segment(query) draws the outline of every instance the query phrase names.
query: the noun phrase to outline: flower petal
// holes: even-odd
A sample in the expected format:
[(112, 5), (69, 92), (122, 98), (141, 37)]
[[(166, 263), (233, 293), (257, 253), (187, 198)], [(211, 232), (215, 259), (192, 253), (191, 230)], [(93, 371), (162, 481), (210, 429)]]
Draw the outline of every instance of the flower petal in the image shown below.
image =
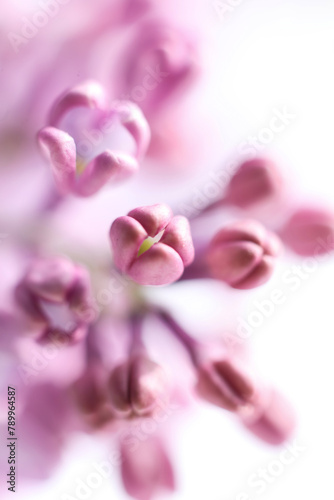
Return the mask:
[(65, 114), (73, 108), (76, 107), (101, 108), (105, 108), (107, 103), (105, 93), (103, 87), (97, 82), (93, 80), (89, 80), (64, 92), (56, 102), (51, 110), (49, 118), (49, 126), (57, 126)]
[(169, 284), (176, 281), (183, 274), (184, 266), (181, 258), (176, 251), (167, 245), (161, 243), (157, 243), (135, 260), (127, 272), (133, 280), (142, 285), (162, 285)]
[(65, 132), (53, 127), (44, 127), (38, 134), (38, 141), (43, 153), (50, 160), (53, 175), (56, 183), (59, 189), (62, 193), (70, 192), (75, 182), (76, 162), (76, 147), (73, 138)]
[(145, 154), (148, 148), (151, 136), (150, 129), (147, 121), (140, 108), (135, 104), (129, 101), (118, 101), (115, 107), (120, 118), (121, 123), (133, 137), (136, 143), (136, 158), (141, 159)]
[(111, 226), (109, 233), (114, 255), (114, 260), (115, 264), (121, 271), (126, 272), (134, 259), (136, 258), (140, 247), (143, 242), (147, 237), (147, 233), (146, 232), (140, 223), (131, 217), (127, 216), (123, 216), (116, 219)]
[(128, 154), (106, 150), (91, 161), (77, 180), (75, 190), (77, 194), (84, 197), (93, 195), (97, 192), (112, 178), (116, 180), (132, 175), (138, 168), (137, 160)]
[(188, 221), (185, 217), (181, 216), (175, 216), (167, 226), (161, 239), (160, 242), (165, 244), (173, 248), (180, 256), (185, 266), (189, 265), (193, 262), (195, 253), (191, 235), (190, 226)]
[(163, 204), (155, 204), (157, 205), (146, 206), (140, 207), (133, 210), (128, 213), (128, 216), (133, 218), (137, 220), (143, 227), (149, 236), (154, 237), (162, 230), (164, 229), (171, 220), (173, 216), (171, 209), (167, 205)]

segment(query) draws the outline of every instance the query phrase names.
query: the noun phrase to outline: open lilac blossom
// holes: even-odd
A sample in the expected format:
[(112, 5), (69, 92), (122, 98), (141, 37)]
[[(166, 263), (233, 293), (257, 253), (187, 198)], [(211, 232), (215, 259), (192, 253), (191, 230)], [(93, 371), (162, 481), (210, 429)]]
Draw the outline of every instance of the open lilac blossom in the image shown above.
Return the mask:
[(259, 286), (268, 281), (274, 270), (275, 259), (278, 255), (280, 250), (280, 242), (278, 237), (264, 228), (260, 223), (250, 220), (235, 223), (225, 227), (218, 232), (211, 241), (206, 256), (211, 275), (217, 279), (225, 282), (234, 288), (241, 289), (249, 289)]
[[(118, 101), (109, 105), (107, 97), (102, 86), (94, 81), (87, 81), (65, 92), (55, 103), (50, 112), (48, 126), (43, 128), (38, 134), (38, 141), (42, 151), (49, 160), (55, 181), (59, 190), (63, 193), (71, 192), (80, 196), (91, 196), (101, 189), (110, 180), (117, 180), (126, 178), (136, 172), (149, 144), (150, 134), (148, 125), (138, 106), (133, 103), (125, 101)], [(108, 146), (108, 142), (116, 132), (118, 124), (125, 129), (132, 137), (135, 144), (135, 149), (133, 153), (116, 148)], [(89, 112), (83, 121), (83, 115), (73, 113), (83, 108)], [(69, 123), (64, 121), (67, 115), (72, 115), (72, 119)]]
[(110, 230), (110, 236), (114, 257), (115, 264), (122, 272), (127, 274), (136, 282), (143, 285), (160, 285), (169, 284), (175, 281), (182, 275), (184, 268), (192, 262), (194, 257), (194, 251), (189, 224), (186, 218), (182, 216), (173, 216), (171, 209), (166, 205), (161, 204), (137, 208), (129, 212), (127, 216), (117, 218), (113, 223)]
[(38, 341), (51, 341), (56, 338), (65, 342), (75, 342), (80, 340), (86, 335), (88, 323), (91, 319), (89, 314), (91, 301), (90, 279), (86, 270), (64, 258), (54, 258), (50, 259), (39, 259), (33, 262), (16, 288), (15, 293), (16, 302), (31, 322), (33, 327), (37, 332)]
[(329, 209), (318, 207), (302, 207), (295, 211), (280, 231), (280, 235), (284, 243), (293, 251), (297, 254), (303, 256), (314, 256), (331, 253), (334, 249), (334, 214)]

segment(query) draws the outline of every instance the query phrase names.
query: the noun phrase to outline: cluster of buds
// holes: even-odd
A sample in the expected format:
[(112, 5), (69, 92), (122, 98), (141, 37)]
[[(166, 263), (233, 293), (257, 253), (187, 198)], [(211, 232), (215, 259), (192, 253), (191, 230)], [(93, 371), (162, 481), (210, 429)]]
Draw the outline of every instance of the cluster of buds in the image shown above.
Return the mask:
[[(241, 161), (224, 189), (192, 218), (185, 217), (163, 202), (169, 196), (142, 174), (146, 167), (164, 166), (167, 172), (174, 154), (182, 164), (184, 157), (194, 156), (195, 144), (183, 155), (182, 115), (176, 105), (199, 74), (199, 50), (194, 38), (182, 30), (148, 16), (152, 12), (154, 0), (127, 0), (120, 6), (105, 6), (103, 19), (67, 45), (69, 55), (64, 64), (70, 63), (93, 43), (99, 30), (107, 40), (111, 11), (116, 34), (116, 17), (123, 27), (136, 19), (135, 33), (110, 83), (110, 67), (97, 72), (98, 60), (89, 68), (77, 61), (78, 74), (88, 79), (71, 87), (71, 77), (52, 85), (54, 68), (45, 71), (47, 109), (47, 119), (37, 118), (33, 132), (56, 187), (48, 203), (37, 212), (31, 232), (49, 225), (50, 233), (62, 226), (65, 210), (54, 213), (65, 199), (76, 216), (83, 207), (93, 208), (93, 225), (98, 221), (104, 241), (95, 240), (96, 246), (107, 249), (103, 255), (91, 248), (69, 249), (64, 237), (60, 246), (63, 253), (82, 257), (88, 268), (63, 256), (45, 258), (44, 230), (28, 236), (24, 230), (17, 238), (17, 253), (28, 266), (13, 288), (14, 312), (0, 314), (0, 318), (8, 331), (18, 333), (2, 343), (13, 358), (15, 341), (41, 350), (56, 341), (76, 366), (66, 381), (52, 378), (57, 370), (49, 369), (47, 382), (33, 384), (26, 390), (24, 405), (27, 418), (21, 418), (23, 429), (42, 431), (43, 439), (36, 439), (36, 446), (41, 442), (51, 459), (42, 462), (53, 467), (70, 432), (83, 431), (118, 435), (120, 473), (127, 493), (138, 500), (151, 500), (162, 491), (175, 489), (175, 476), (165, 441), (167, 431), (162, 426), (135, 442), (127, 437), (133, 426), (156, 422), (157, 414), (177, 401), (200, 401), (212, 405), (233, 416), (236, 424), (267, 445), (281, 445), (292, 436), (297, 424), (292, 406), (279, 391), (265, 383), (240, 353), (206, 338), (200, 341), (162, 304), (159, 293), (152, 294), (152, 287), (169, 287), (173, 292), (184, 287), (175, 284), (189, 282), (195, 293), (197, 280), (208, 280), (208, 286), (215, 282), (215, 290), (248, 296), (249, 291), (265, 285), (273, 277), (278, 260), (290, 251), (301, 257), (316, 257), (330, 254), (334, 249), (334, 214), (328, 209), (307, 204), (299, 207), (289, 195), (284, 177), (276, 164), (269, 158), (257, 157)], [(177, 381), (172, 378), (163, 341), (153, 350), (145, 330), (153, 323), (157, 332), (161, 327), (165, 342), (172, 336), (171, 346), (179, 345), (188, 356), (181, 358)], [(110, 207), (106, 196), (99, 196), (101, 189), (135, 175), (145, 181), (138, 185), (133, 178), (132, 188), (120, 209), (116, 199)], [(97, 299), (111, 273), (125, 283), (114, 305), (107, 301), (96, 307)], [(186, 370), (191, 373), (193, 384), (188, 388), (182, 371), (187, 361)], [(75, 247), (76, 231), (71, 231), (71, 243)], [(143, 184), (155, 196), (148, 199)], [(13, 149), (21, 142), (14, 134)], [(16, 328), (17, 315), (24, 328)], [(65, 373), (70, 363), (61, 363)], [(111, 58), (107, 42), (104, 51)], [(195, 228), (205, 228), (198, 236)], [(56, 100), (54, 95), (67, 88)], [(223, 219), (218, 216), (227, 208)], [(56, 238), (50, 238), (48, 249)], [(53, 412), (52, 400), (58, 412)]]
[[(71, 394), (77, 410), (91, 430), (114, 429), (136, 420), (142, 421), (153, 417), (162, 404), (167, 406), (173, 393), (171, 383), (164, 368), (153, 359), (143, 341), (143, 318), (154, 316), (166, 327), (188, 352), (196, 379), (193, 394), (203, 400), (235, 415), (237, 421), (254, 436), (270, 445), (279, 445), (290, 438), (295, 428), (295, 416), (290, 403), (276, 390), (258, 379), (243, 358), (227, 350), (212, 357), (212, 344), (199, 342), (184, 329), (169, 312), (150, 303), (142, 295), (140, 300), (130, 301), (127, 320), (129, 335), (129, 342), (122, 360), (106, 367), (96, 346), (92, 348), (90, 340), (99, 324), (99, 319), (88, 315), (92, 294), (89, 275), (85, 269), (62, 258), (35, 260), (15, 289), (16, 303), (29, 319), (39, 341), (50, 341), (55, 334), (71, 343), (82, 341), (86, 343), (87, 365), (83, 374), (71, 387)], [(304, 208), (298, 209), (274, 232), (255, 220), (243, 219), (223, 226), (197, 249), (192, 240), (191, 222), (182, 216), (174, 216), (170, 207), (164, 204), (137, 207), (112, 222), (109, 234), (115, 269), (133, 283), (128, 292), (141, 295), (142, 287), (169, 285), (181, 280), (207, 279), (217, 280), (234, 289), (246, 290), (261, 286), (270, 279), (284, 243), (299, 255), (312, 255), (328, 253), (333, 249), (333, 217), (327, 210)], [(124, 441), (120, 442), (121, 469), (124, 485), (128, 493), (139, 500), (149, 500), (162, 489), (174, 490), (175, 484), (171, 462), (159, 436), (149, 436), (147, 442), (140, 444), (140, 451), (130, 452)], [(227, 199), (241, 206), (261, 202), (281, 189), (275, 185), (276, 171), (271, 172), (269, 164), (261, 161), (257, 164), (250, 162), (241, 166), (228, 188)], [(53, 111), (53, 121), (57, 121), (73, 101), (77, 104), (88, 103), (80, 92), (73, 92), (61, 99)], [(242, 193), (251, 178), (254, 191), (246, 203), (241, 203)], [(142, 144), (140, 126), (131, 122), (133, 136)], [(56, 130), (48, 128), (39, 134), (40, 140)]]

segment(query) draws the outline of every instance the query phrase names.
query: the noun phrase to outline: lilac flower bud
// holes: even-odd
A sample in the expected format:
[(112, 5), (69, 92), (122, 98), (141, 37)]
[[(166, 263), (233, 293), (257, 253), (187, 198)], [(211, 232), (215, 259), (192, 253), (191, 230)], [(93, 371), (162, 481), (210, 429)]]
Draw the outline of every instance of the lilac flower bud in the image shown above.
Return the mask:
[[(150, 136), (149, 127), (141, 111), (134, 103), (125, 101), (115, 102), (110, 108), (107, 104), (107, 99), (102, 88), (97, 82), (88, 81), (67, 91), (57, 100), (51, 111), (49, 119), (49, 125), (41, 130), (38, 135), (38, 141), (42, 151), (50, 162), (53, 175), (58, 188), (63, 194), (71, 192), (80, 196), (91, 196), (101, 189), (110, 179), (117, 180), (125, 178), (137, 171), (139, 167), (138, 161), (143, 157), (148, 147)], [(111, 126), (117, 121), (131, 135), (135, 143), (135, 152), (132, 154), (128, 152), (109, 149), (105, 144), (114, 130)], [(89, 118), (87, 131), (85, 128), (86, 122), (80, 114), (73, 117), (73, 112), (78, 109), (87, 108)], [(92, 151), (84, 156), (80, 149), (86, 142)], [(72, 123), (68, 124), (65, 120), (72, 113)]]
[(115, 416), (113, 412), (109, 401), (107, 387), (107, 371), (100, 359), (89, 359), (86, 368), (79, 379), (77, 379), (71, 387), (71, 393), (78, 408), (82, 416), (88, 424), (90, 428), (97, 429), (112, 424), (115, 420)]
[(144, 95), (140, 100), (142, 106), (147, 114), (156, 114), (161, 105), (166, 105), (175, 94), (192, 82), (198, 71), (195, 61), (195, 44), (186, 34), (160, 23), (150, 23), (143, 26), (127, 55), (124, 59), (126, 63), (121, 89), (123, 93), (131, 95), (136, 88), (143, 89)]
[(237, 171), (231, 179), (227, 189), (225, 200), (226, 202), (244, 209), (261, 202), (269, 200), (280, 194), (283, 184), (282, 178), (275, 164), (270, 160), (262, 158), (257, 158), (248, 160), (241, 164)]
[(81, 339), (86, 333), (88, 320), (85, 314), (91, 304), (90, 280), (86, 270), (63, 258), (53, 258), (51, 259), (39, 259), (33, 262), (23, 278), (17, 286), (15, 292), (16, 301), (20, 307), (35, 325), (42, 331), (38, 340), (45, 341), (57, 336), (59, 340), (74, 342)]
[(296, 211), (287, 222), (280, 232), (280, 235), (285, 244), (290, 247), (297, 254), (303, 256), (312, 256), (324, 254), (332, 252), (334, 248), (334, 217), (333, 213), (326, 209), (320, 208), (305, 207)]
[(208, 362), (198, 367), (198, 379), (196, 387), (196, 391), (202, 398), (215, 405), (230, 411), (236, 411), (241, 407), (252, 400), (255, 393), (255, 386), (252, 379), (234, 360), (228, 359), (223, 359)]
[(212, 276), (217, 279), (222, 280), (234, 288), (241, 289), (250, 289), (261, 285), (269, 279), (273, 272), (275, 259), (279, 253), (280, 249), (280, 242), (277, 236), (265, 229), (260, 223), (250, 220), (245, 220), (229, 225), (222, 229), (215, 235), (210, 244), (207, 253), (207, 262)]
[(182, 275), (184, 267), (189, 265), (194, 259), (194, 250), (188, 220), (182, 216), (173, 216), (172, 212), (168, 206), (161, 204), (143, 207), (132, 210), (127, 216), (117, 218), (112, 225), (110, 231), (110, 237), (114, 255), (114, 263), (122, 272), (126, 273), (136, 282), (143, 285), (162, 285), (174, 282)]
[(145, 353), (138, 353), (130, 356), (130, 359), (114, 368), (109, 379), (108, 387), (111, 404), (117, 415), (125, 417), (133, 416), (142, 417), (151, 415), (161, 399), (166, 399), (166, 394), (168, 394), (168, 387), (166, 375), (162, 368), (157, 364), (149, 359)]
[(125, 438), (121, 444), (121, 470), (123, 483), (126, 490), (129, 495), (138, 500), (152, 500), (158, 494), (165, 490), (174, 491), (175, 487), (175, 483), (174, 474), (170, 460), (164, 447), (160, 439), (155, 436), (148, 436), (143, 443), (139, 439), (135, 449), (127, 443)]
[(296, 426), (296, 419), (293, 409), (288, 401), (276, 390), (272, 389), (266, 393), (264, 398), (260, 398), (259, 402), (245, 411), (244, 415), (241, 414), (243, 423), (247, 429), (253, 433), (257, 437), (271, 445), (279, 445), (290, 438)]

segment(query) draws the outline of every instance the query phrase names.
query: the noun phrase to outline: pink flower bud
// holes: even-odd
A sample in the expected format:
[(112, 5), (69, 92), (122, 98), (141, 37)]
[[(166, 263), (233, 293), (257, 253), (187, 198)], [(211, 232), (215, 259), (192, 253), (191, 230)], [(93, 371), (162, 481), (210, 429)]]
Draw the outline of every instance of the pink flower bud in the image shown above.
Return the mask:
[(252, 400), (255, 393), (255, 387), (252, 378), (239, 366), (237, 362), (230, 359), (223, 359), (209, 362), (198, 367), (198, 379), (196, 387), (196, 391), (202, 398), (215, 405), (230, 411), (236, 411), (245, 404)]
[(16, 301), (20, 307), (35, 325), (42, 331), (39, 340), (44, 341), (57, 336), (59, 340), (69, 341), (73, 342), (82, 338), (86, 333), (87, 327), (86, 312), (91, 304), (90, 280), (86, 270), (63, 258), (54, 258), (50, 259), (40, 259), (33, 262), (23, 278), (17, 286), (15, 292)]
[[(49, 119), (49, 126), (43, 128), (38, 135), (38, 141), (42, 151), (49, 161), (55, 181), (59, 190), (63, 193), (71, 192), (80, 196), (91, 196), (101, 189), (111, 179), (116, 180), (125, 178), (137, 171), (139, 166), (138, 162), (144, 155), (148, 147), (150, 136), (149, 127), (141, 111), (134, 103), (125, 101), (114, 102), (111, 107), (107, 105), (107, 99), (103, 89), (97, 82), (88, 81), (65, 92), (56, 102), (51, 111)], [(128, 152), (108, 149), (106, 143), (115, 132), (114, 127), (116, 121), (130, 134), (135, 144), (135, 152), (132, 154)], [(88, 113), (88, 123), (87, 116), (83, 117), (78, 110), (86, 109)], [(72, 123), (67, 116), (72, 114)], [(81, 150), (85, 146), (85, 155)], [(75, 109), (78, 114), (73, 117)]]
[(144, 353), (140, 353), (131, 356), (129, 360), (121, 364), (114, 368), (109, 379), (108, 387), (111, 404), (117, 415), (125, 417), (135, 416), (140, 417), (148, 416), (152, 414), (161, 399), (165, 399), (168, 392), (168, 387), (166, 375), (162, 368), (157, 364), (149, 359)]
[(296, 253), (302, 256), (313, 256), (332, 252), (334, 248), (334, 214), (328, 210), (321, 208), (304, 207), (298, 210), (294, 213), (282, 229), (280, 235), (283, 241)]
[(121, 444), (121, 470), (124, 487), (129, 495), (138, 500), (152, 500), (158, 494), (165, 490), (174, 491), (175, 487), (175, 482), (174, 475), (171, 463), (166, 451), (160, 439), (155, 436), (148, 436), (143, 443), (138, 440), (135, 448), (127, 443), (126, 438)]
[(261, 285), (267, 281), (273, 273), (275, 258), (279, 254), (280, 248), (280, 242), (277, 236), (265, 229), (260, 223), (250, 220), (245, 220), (229, 225), (222, 229), (215, 235), (210, 244), (206, 256), (208, 265), (212, 276), (217, 279), (222, 280), (234, 288), (241, 289), (250, 289)]
[(145, 92), (144, 98), (141, 98), (141, 105), (147, 114), (156, 114), (158, 109), (167, 104), (176, 93), (192, 82), (197, 73), (195, 44), (186, 34), (171, 27), (160, 23), (150, 23), (143, 26), (129, 51), (124, 59), (126, 63), (124, 70), (123, 80), (121, 84), (121, 93), (135, 97), (135, 89), (139, 87)]
[(265, 396), (258, 404), (246, 410), (242, 418), (243, 422), (247, 429), (253, 433), (257, 437), (269, 444), (275, 445), (279, 445), (290, 438), (296, 426), (296, 419), (293, 409), (288, 401), (276, 390), (272, 389)]
[(168, 206), (162, 204), (137, 208), (133, 210), (126, 216), (117, 218), (112, 225), (110, 231), (110, 237), (114, 255), (115, 265), (123, 272), (127, 274), (136, 282), (143, 285), (162, 285), (171, 283), (179, 279), (185, 268), (194, 260), (194, 250), (188, 220), (182, 216), (173, 216), (172, 212)]
[(85, 370), (81, 377), (75, 381), (71, 388), (71, 392), (75, 402), (81, 414), (92, 429), (104, 427), (114, 421), (115, 416), (111, 409), (107, 391), (107, 374), (105, 368), (99, 359), (89, 359)]
[(253, 205), (273, 198), (280, 194), (283, 184), (282, 178), (276, 166), (272, 161), (262, 158), (256, 158), (242, 163), (230, 181), (227, 189), (225, 201), (241, 208), (247, 208)]

